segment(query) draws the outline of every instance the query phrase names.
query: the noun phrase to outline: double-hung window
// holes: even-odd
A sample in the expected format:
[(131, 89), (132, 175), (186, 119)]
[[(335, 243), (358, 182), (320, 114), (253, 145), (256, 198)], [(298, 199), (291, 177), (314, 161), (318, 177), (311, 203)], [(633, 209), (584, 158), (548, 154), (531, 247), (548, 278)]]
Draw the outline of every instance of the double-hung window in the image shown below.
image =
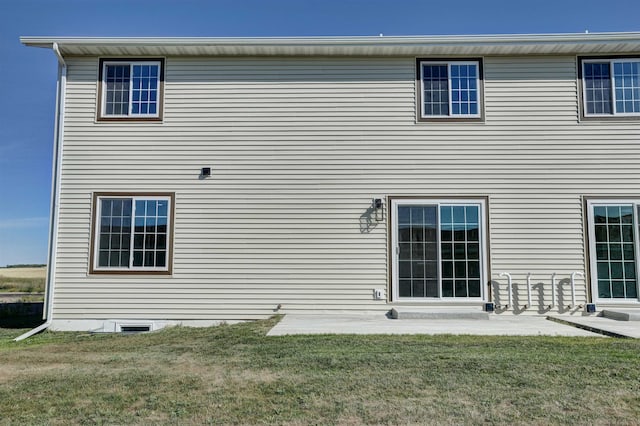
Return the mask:
[(118, 272), (133, 273), (170, 273), (172, 254), (172, 228), (173, 194), (138, 194), (96, 193), (94, 197), (94, 220), (92, 241), (93, 245), (91, 267), (92, 273)]
[(476, 120), (482, 117), (482, 68), (480, 59), (472, 60), (451, 61), (439, 60), (418, 60), (419, 108), (419, 120), (427, 121), (454, 118)]
[(617, 58), (613, 59), (581, 59), (581, 76), (583, 96), (583, 117), (640, 116), (640, 58), (633, 59), (629, 58)]
[(640, 200), (589, 200), (587, 204), (588, 210), (591, 287), (594, 301), (607, 302), (619, 302), (638, 301), (638, 278), (639, 258), (638, 253), (640, 218)]
[(99, 96), (100, 102), (98, 119), (103, 120), (161, 120), (163, 82), (163, 69), (164, 61), (160, 59), (131, 61), (127, 60), (116, 60), (102, 59), (100, 63), (100, 91)]

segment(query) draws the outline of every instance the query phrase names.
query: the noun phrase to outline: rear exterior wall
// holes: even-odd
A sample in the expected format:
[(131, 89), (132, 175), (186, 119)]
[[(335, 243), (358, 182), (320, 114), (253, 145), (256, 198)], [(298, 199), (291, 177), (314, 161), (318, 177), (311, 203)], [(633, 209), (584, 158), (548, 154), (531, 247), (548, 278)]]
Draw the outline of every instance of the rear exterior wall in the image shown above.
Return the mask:
[[(484, 57), (485, 120), (481, 123), (416, 123), (416, 58), (223, 58), (167, 57), (163, 122), (96, 122), (98, 57), (67, 58), (68, 71), (53, 319), (136, 318), (178, 320), (235, 320), (265, 318), (281, 303), (282, 312), (388, 310), (389, 303), (373, 299), (373, 288), (389, 288), (388, 221), (366, 223), (371, 199), (392, 196), (488, 196), (490, 275), (494, 299), (505, 297), (505, 283), (498, 272), (512, 273), (518, 297), (526, 297), (525, 273), (533, 273), (533, 283), (544, 282), (535, 295), (540, 309), (551, 300), (549, 281), (554, 271), (560, 279), (586, 269), (582, 196), (639, 195), (640, 128), (636, 122), (579, 122), (576, 57)], [(173, 272), (171, 276), (95, 275), (88, 274), (92, 193), (109, 191), (176, 192)], [(585, 280), (578, 280), (577, 302), (587, 301)], [(199, 180), (200, 167), (212, 167), (212, 177)]]

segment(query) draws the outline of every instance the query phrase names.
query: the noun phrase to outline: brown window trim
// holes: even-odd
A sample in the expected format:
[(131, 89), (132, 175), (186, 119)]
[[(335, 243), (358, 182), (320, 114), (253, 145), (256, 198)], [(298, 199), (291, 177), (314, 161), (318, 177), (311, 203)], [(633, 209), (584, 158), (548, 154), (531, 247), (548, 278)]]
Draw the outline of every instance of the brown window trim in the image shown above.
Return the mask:
[(588, 303), (593, 303), (594, 300), (591, 287), (591, 255), (589, 235), (589, 228), (590, 224), (588, 218), (589, 217), (588, 210), (588, 202), (594, 200), (605, 197), (583, 196), (582, 197), (582, 209), (583, 241), (585, 257), (584, 258), (585, 275), (584, 277), (586, 289), (586, 297)]
[[(92, 199), (91, 230), (90, 239), (89, 274), (96, 275), (172, 275), (173, 263), (174, 230), (175, 212), (175, 192), (94, 192)], [(113, 270), (106, 268), (95, 268), (95, 254), (97, 235), (98, 226), (97, 222), (98, 198), (117, 197), (121, 198), (132, 197), (165, 197), (171, 199), (170, 214), (167, 235), (168, 236), (167, 249), (167, 270), (146, 270), (142, 269), (126, 270), (121, 269)], [(129, 243), (133, 244), (133, 240)]]
[[(626, 195), (616, 194), (611, 196), (603, 195), (581, 195), (582, 213), (582, 221), (583, 243), (585, 256), (584, 261), (585, 274), (584, 278), (586, 289), (586, 294), (588, 303), (595, 303), (596, 298), (593, 293), (592, 284), (592, 274), (597, 274), (597, 271), (593, 271), (591, 267), (591, 256), (596, 254), (591, 252), (590, 245), (591, 242), (589, 229), (592, 224), (589, 221), (589, 202), (608, 201), (627, 201), (640, 200), (640, 194), (632, 195), (634, 194)], [(636, 243), (634, 240), (634, 246)]]
[[(436, 58), (424, 57), (422, 58), (416, 58), (416, 90), (417, 94), (416, 99), (416, 112), (417, 122), (422, 123), (482, 123), (485, 121), (484, 102), (484, 69), (482, 57), (438, 57)], [(478, 62), (479, 82), (478, 92), (479, 98), (479, 108), (480, 116), (471, 118), (459, 118), (454, 116), (444, 117), (422, 117), (422, 92), (421, 69), (421, 62), (468, 62), (473, 61)]]
[[(99, 58), (98, 90), (96, 116), (96, 122), (128, 122), (132, 121), (137, 122), (163, 122), (164, 89), (165, 79), (165, 58), (150, 57), (126, 58)], [(103, 116), (102, 104), (103, 94), (103, 74), (105, 62), (120, 62), (124, 63), (139, 62), (159, 62), (160, 66), (158, 102), (158, 117), (138, 117), (134, 116), (118, 117)]]
[(591, 121), (599, 122), (608, 121), (631, 121), (640, 120), (640, 114), (636, 116), (627, 116), (614, 114), (594, 116), (585, 114), (585, 105), (583, 79), (583, 61), (598, 60), (627, 59), (639, 59), (640, 55), (604, 55), (600, 56), (577, 56), (577, 67), (579, 99), (579, 109), (580, 121), (590, 122)]

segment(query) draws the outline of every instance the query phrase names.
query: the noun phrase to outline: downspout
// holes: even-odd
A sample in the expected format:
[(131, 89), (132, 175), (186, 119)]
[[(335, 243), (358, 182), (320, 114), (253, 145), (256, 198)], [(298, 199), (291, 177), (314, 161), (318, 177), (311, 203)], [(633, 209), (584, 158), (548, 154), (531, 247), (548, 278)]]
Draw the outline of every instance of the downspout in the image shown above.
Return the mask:
[(51, 325), (55, 280), (59, 210), (61, 168), (63, 145), (63, 140), (67, 65), (59, 49), (58, 44), (54, 42), (52, 48), (58, 59), (58, 76), (56, 98), (56, 108), (54, 130), (54, 141), (52, 165), (52, 177), (49, 233), (48, 244), (47, 277), (43, 317), (46, 321), (39, 326), (17, 337), (13, 341), (21, 341), (46, 329)]

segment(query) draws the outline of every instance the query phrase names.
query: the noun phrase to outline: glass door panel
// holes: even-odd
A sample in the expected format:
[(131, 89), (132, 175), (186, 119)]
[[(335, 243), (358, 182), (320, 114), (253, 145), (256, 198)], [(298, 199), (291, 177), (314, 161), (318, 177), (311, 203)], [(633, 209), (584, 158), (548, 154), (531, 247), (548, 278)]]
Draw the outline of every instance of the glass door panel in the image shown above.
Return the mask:
[(400, 297), (438, 297), (437, 220), (437, 206), (429, 205), (420, 206), (402, 205), (398, 207), (398, 292)]
[(600, 205), (593, 207), (593, 227), (595, 246), (597, 285), (598, 299), (637, 299), (636, 258), (635, 251), (633, 205)]
[(481, 297), (480, 281), (479, 238), (479, 206), (452, 205), (441, 205), (440, 214), (442, 265), (442, 297)]

